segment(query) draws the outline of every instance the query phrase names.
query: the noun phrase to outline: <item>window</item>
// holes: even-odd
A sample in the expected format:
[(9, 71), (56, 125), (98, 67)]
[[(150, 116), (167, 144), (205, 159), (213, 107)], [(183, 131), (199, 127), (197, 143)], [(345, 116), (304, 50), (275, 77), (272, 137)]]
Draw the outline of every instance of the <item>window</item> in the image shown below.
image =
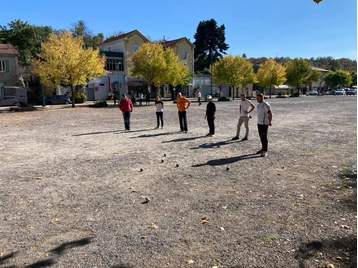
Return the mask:
[(183, 59), (187, 59), (187, 51), (185, 50), (183, 50)]
[(123, 59), (119, 59), (107, 58), (106, 63), (106, 68), (104, 68), (108, 71), (123, 71), (124, 69)]
[(0, 72), (5, 72), (6, 70), (6, 66), (5, 61), (0, 61)]
[(133, 49), (135, 53), (139, 48), (139, 47), (136, 43), (134, 46), (134, 49)]

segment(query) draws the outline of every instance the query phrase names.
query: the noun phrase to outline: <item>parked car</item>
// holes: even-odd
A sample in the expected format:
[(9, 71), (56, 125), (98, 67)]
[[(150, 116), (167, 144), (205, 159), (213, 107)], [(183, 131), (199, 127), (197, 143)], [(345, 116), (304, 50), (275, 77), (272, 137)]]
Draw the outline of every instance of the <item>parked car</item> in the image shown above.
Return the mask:
[(348, 89), (348, 90), (346, 94), (349, 95), (357, 95), (357, 89), (352, 88)]
[(71, 102), (71, 101), (68, 95), (67, 94), (65, 95), (58, 95), (51, 98), (47, 98), (46, 100), (46, 104), (48, 105), (57, 104), (70, 104)]
[(308, 95), (318, 95), (318, 91), (316, 90), (312, 90), (308, 92)]
[(335, 95), (346, 95), (346, 91), (343, 89), (339, 89), (335, 91)]
[(13, 96), (0, 96), (0, 106), (17, 106), (18, 104), (18, 102), (17, 97)]

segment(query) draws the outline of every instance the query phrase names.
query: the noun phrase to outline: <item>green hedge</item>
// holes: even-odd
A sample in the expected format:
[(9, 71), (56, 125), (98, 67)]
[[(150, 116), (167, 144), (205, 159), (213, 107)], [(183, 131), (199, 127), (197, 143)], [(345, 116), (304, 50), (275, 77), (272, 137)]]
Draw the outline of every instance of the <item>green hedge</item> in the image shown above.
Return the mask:
[(87, 98), (85, 94), (83, 93), (76, 93), (75, 96), (75, 103), (83, 103), (87, 101)]

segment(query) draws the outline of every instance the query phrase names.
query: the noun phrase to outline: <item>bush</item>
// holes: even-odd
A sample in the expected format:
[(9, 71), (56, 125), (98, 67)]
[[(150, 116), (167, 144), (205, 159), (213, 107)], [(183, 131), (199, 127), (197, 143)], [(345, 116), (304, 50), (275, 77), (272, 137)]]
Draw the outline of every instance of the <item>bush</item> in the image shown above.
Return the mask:
[(218, 101), (230, 101), (230, 99), (224, 96), (223, 96), (219, 98)]
[(289, 96), (291, 97), (300, 97), (298, 96), (302, 94), (300, 90), (299, 91), (295, 91), (292, 95)]
[(23, 101), (19, 101), (19, 107), (29, 107), (34, 108), (34, 106), (30, 104), (22, 102)]
[(76, 93), (75, 96), (75, 103), (83, 103), (87, 101), (87, 98), (85, 94), (83, 93)]
[(95, 102), (93, 106), (91, 104), (91, 107), (100, 108), (104, 107), (108, 107), (108, 105), (106, 101), (99, 101)]

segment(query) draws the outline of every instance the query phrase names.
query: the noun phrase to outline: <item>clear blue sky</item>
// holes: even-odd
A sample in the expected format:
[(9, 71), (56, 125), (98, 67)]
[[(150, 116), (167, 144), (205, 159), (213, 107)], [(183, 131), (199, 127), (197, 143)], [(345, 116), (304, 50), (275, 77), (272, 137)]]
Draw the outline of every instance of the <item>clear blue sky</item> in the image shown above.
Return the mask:
[(230, 47), (227, 54), (240, 55), (244, 53), (249, 57), (301, 57), (306, 58), (324, 56), (331, 56), (335, 58), (345, 57), (357, 60), (357, 0), (327, 0), (317, 5), (311, 0), (206, 0), (187, 0), (175, 1), (165, 0), (107, 1), (103, 2), (90, 0), (85, 1), (63, 0), (59, 1), (43, 0), (32, 1), (24, 0), (6, 1), (6, 11), (0, 15), (0, 25), (4, 25), (12, 20), (19, 19), (36, 25), (51, 26), (56, 29), (70, 28), (73, 23), (79, 20), (84, 20), (91, 31), (96, 34), (101, 32), (108, 36), (117, 31), (123, 31), (128, 32), (136, 29), (146, 36), (150, 36), (153, 41), (164, 37), (168, 40), (180, 38), (185, 36), (193, 42), (198, 22), (214, 18), (219, 25), (225, 24), (226, 29), (226, 41)]

